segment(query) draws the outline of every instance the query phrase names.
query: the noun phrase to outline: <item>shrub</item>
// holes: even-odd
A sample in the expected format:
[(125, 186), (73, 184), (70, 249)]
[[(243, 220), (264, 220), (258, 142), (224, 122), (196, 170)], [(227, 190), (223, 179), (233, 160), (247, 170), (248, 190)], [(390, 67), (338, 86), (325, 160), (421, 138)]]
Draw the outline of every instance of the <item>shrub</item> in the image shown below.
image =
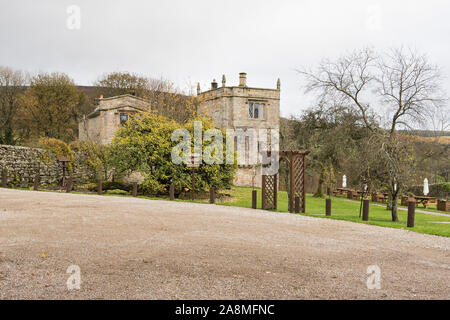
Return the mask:
[(106, 192), (107, 194), (120, 195), (128, 195), (128, 192), (123, 190), (117, 189), (112, 189), (114, 190), (109, 190)]
[[(68, 144), (61, 140), (53, 138), (40, 138), (39, 142), (39, 146), (44, 149), (53, 153), (59, 158), (66, 158), (70, 159), (68, 166), (69, 173), (72, 173), (73, 171), (74, 156), (72, 151)], [(48, 153), (44, 156), (47, 158), (41, 160), (47, 162), (50, 160), (50, 155)]]
[[(175, 130), (183, 127), (175, 122), (154, 113), (142, 113), (128, 121), (122, 128), (118, 130), (111, 146), (112, 161), (118, 174), (126, 177), (134, 172), (141, 172), (145, 177), (144, 181), (139, 185), (139, 189), (146, 194), (160, 194), (168, 192), (170, 184), (174, 182), (176, 194), (180, 194), (183, 188), (191, 188), (191, 169), (184, 164), (178, 165), (173, 163), (171, 156), (172, 150), (179, 142), (171, 140), (172, 134)], [(233, 179), (236, 165), (227, 165), (215, 164), (211, 165), (202, 165), (196, 170), (195, 179), (196, 190), (207, 189), (211, 186), (218, 188), (229, 187)], [(193, 135), (193, 121), (183, 126)], [(211, 123), (203, 119), (203, 131), (212, 127)], [(205, 142), (203, 148), (208, 147)]]
[[(103, 181), (102, 184), (102, 190), (104, 191), (117, 190), (121, 190), (127, 192), (131, 191), (132, 190), (132, 186), (123, 182), (119, 181)], [(88, 190), (97, 192), (98, 190), (98, 185), (96, 184), (93, 184), (89, 185)]]
[(90, 170), (90, 176), (98, 178), (107, 179), (109, 178), (111, 172), (113, 171), (110, 165), (109, 149), (109, 145), (103, 145), (95, 142), (89, 141), (73, 141), (69, 146), (81, 156), (88, 169)]

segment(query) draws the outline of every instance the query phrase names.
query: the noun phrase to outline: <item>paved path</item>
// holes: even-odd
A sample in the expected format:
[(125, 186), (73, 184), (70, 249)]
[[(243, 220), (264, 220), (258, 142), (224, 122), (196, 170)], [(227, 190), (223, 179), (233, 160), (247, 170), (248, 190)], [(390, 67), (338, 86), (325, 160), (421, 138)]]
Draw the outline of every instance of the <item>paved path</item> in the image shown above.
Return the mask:
[[(319, 299), (407, 299), (450, 298), (450, 238), (421, 234), (404, 230), (385, 228), (349, 222), (231, 207), (177, 202), (156, 201), (126, 197), (113, 197), (0, 189), (0, 298), (67, 299), (213, 299), (218, 298), (229, 299)], [(66, 285), (69, 265), (79, 265), (81, 272), (81, 290), (68, 291)], [(381, 270), (381, 290), (369, 290), (366, 285), (367, 269), (371, 265), (378, 265)]]

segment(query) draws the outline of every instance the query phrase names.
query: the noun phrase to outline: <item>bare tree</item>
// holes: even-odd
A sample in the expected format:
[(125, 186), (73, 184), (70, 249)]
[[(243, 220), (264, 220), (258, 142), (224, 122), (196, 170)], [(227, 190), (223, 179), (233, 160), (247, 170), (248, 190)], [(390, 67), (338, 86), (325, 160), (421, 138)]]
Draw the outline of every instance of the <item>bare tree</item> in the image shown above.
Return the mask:
[(441, 76), (438, 67), (430, 64), (425, 56), (411, 50), (406, 51), (402, 48), (398, 49), (393, 49), (388, 53), (384, 54), (377, 62), (377, 70), (378, 74), (376, 78), (378, 85), (377, 92), (381, 99), (382, 104), (386, 106), (390, 112), (390, 117), (386, 125), (389, 129), (390, 135), (394, 135), (398, 125), (402, 125), (410, 129), (412, 124), (423, 124), (425, 120), (434, 115), (436, 111), (444, 101), (442, 91), (440, 86)]
[(163, 116), (167, 117), (181, 123), (187, 123), (196, 113), (197, 107), (200, 102), (198, 98), (190, 94), (186, 94), (182, 91), (171, 81), (162, 78), (158, 79), (149, 78), (147, 84), (147, 88), (145, 96), (150, 102), (152, 106), (152, 110)]
[(397, 210), (397, 199), (400, 191), (405, 184), (408, 173), (402, 170), (405, 166), (405, 157), (401, 156), (401, 143), (398, 138), (396, 131), (400, 124), (409, 129), (415, 124), (425, 124), (425, 120), (430, 120), (444, 101), (443, 94), (440, 86), (441, 76), (438, 67), (430, 64), (425, 56), (411, 50), (393, 49), (378, 60), (377, 67), (378, 74), (376, 78), (378, 85), (377, 93), (381, 98), (382, 104), (388, 108), (388, 121), (385, 125), (389, 132), (388, 136), (383, 138), (380, 146), (384, 153), (384, 157), (386, 161), (388, 184), (392, 202), (392, 221), (398, 221)]
[(355, 51), (347, 56), (340, 57), (337, 61), (324, 60), (319, 66), (316, 72), (305, 70), (298, 70), (299, 73), (306, 77), (307, 83), (305, 87), (305, 92), (318, 92), (319, 101), (319, 105), (354, 105), (360, 113), (362, 120), (369, 130), (374, 130), (374, 124), (371, 116), (372, 114), (370, 103), (365, 100), (375, 80), (373, 70), (375, 66), (376, 57), (369, 48), (358, 51)]
[[(378, 56), (374, 55), (370, 49), (356, 51), (333, 62), (327, 61), (322, 62), (316, 72), (306, 71), (298, 71), (307, 78), (306, 92), (317, 92), (319, 103), (324, 101), (326, 105), (343, 103), (343, 101), (353, 106), (360, 113), (363, 124), (372, 132), (372, 141), (378, 149), (377, 156), (382, 166), (370, 166), (379, 168), (384, 167), (383, 174), (384, 187), (388, 189), (392, 205), (388, 205), (392, 212), (392, 220), (397, 222), (397, 199), (402, 187), (405, 187), (408, 173), (405, 163), (407, 149), (401, 147), (402, 143), (397, 134), (397, 130), (400, 125), (409, 128), (414, 124), (422, 124), (442, 106), (444, 99), (440, 84), (441, 78), (438, 68), (430, 64), (425, 56), (411, 50), (406, 51), (402, 47)], [(377, 100), (387, 109), (384, 115), (387, 120), (379, 125), (375, 121), (375, 114), (384, 108), (372, 106)]]
[(7, 67), (0, 67), (0, 143), (7, 144), (14, 144), (16, 140), (15, 138), (13, 129), (14, 125), (14, 119), (20, 106), (20, 94), (24, 91), (24, 87), (26, 82), (24, 74), (20, 71), (17, 71)]

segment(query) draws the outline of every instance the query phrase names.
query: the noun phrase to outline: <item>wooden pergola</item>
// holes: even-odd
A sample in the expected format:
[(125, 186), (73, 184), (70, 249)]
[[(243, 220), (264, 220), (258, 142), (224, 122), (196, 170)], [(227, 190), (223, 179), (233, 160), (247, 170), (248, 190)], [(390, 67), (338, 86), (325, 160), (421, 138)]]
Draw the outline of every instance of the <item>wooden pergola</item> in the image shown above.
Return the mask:
[[(306, 162), (305, 158), (309, 151), (305, 150), (290, 150), (288, 151), (279, 151), (279, 158), (280, 162), (284, 160), (287, 164), (289, 169), (289, 184), (288, 188), (289, 212), (294, 213), (295, 209), (295, 198), (299, 197), (301, 210), (304, 214), (306, 208), (305, 203), (305, 192), (306, 194), (305, 182)], [(277, 209), (278, 174), (271, 175), (262, 175), (262, 208), (267, 210), (270, 209)]]

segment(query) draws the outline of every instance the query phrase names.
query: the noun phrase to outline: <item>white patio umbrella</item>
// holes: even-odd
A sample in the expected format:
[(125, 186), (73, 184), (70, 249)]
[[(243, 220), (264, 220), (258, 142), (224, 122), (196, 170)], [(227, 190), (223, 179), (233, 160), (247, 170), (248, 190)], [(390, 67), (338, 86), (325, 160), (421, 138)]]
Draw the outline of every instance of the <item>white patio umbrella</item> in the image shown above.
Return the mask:
[(347, 186), (347, 180), (346, 175), (343, 175), (342, 186), (342, 188), (346, 188)]
[(429, 193), (429, 185), (428, 180), (426, 177), (424, 180), (424, 185), (423, 192), (424, 196), (427, 196)]

